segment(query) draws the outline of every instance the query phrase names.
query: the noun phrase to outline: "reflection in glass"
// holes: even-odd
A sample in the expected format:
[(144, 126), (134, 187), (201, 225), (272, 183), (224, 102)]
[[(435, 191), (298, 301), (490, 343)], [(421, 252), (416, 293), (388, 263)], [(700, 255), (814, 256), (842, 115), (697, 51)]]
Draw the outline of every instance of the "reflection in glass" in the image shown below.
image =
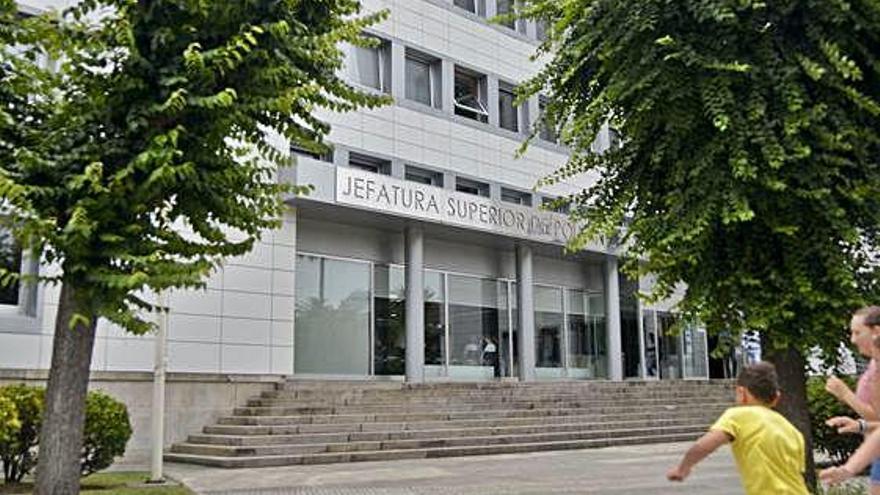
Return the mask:
[(449, 275), (450, 365), (457, 366), (484, 367), (483, 376), (500, 376), (499, 347), (499, 300), (502, 290), (506, 291), (506, 286), (495, 280)]
[(562, 367), (562, 329), (563, 325), (562, 290), (557, 288), (534, 286), (536, 357), (536, 367), (555, 368)]
[(621, 337), (624, 378), (635, 378), (640, 376), (640, 369), (642, 354), (640, 342), (637, 293), (639, 288), (637, 279), (631, 279), (620, 271), (618, 276), (619, 288), (620, 319), (621, 331)]
[(370, 287), (370, 264), (300, 255), (297, 259), (295, 329), (295, 373), (365, 375), (369, 373)]
[(581, 290), (567, 290), (568, 299), (569, 351), (570, 358), (569, 364), (572, 369), (571, 373), (573, 377), (595, 378), (607, 376), (607, 344), (605, 334), (604, 300), (601, 294), (589, 294)]
[(431, 271), (425, 271), (424, 276), (425, 340), (425, 364), (430, 365), (444, 365), (446, 352), (445, 331), (445, 314), (444, 310), (445, 294), (443, 277), (442, 273)]
[(402, 267), (376, 266), (374, 270), (374, 330), (375, 334), (374, 343), (374, 374), (379, 375), (403, 375), (405, 371), (405, 347), (406, 341), (405, 316), (405, 296), (404, 271)]
[[(21, 257), (22, 253), (19, 245), (12, 235), (11, 231), (4, 229), (0, 229), (0, 265), (9, 272), (20, 273), (22, 260)], [(19, 283), (17, 280), (9, 284), (0, 286), (0, 304), (13, 305), (17, 305), (19, 297)]]
[(643, 312), (643, 324), (645, 355), (645, 363), (646, 377), (657, 377), (658, 372), (657, 365), (657, 333), (655, 317), (655, 312), (652, 310), (647, 310)]
[(657, 325), (660, 338), (659, 357), (660, 355), (660, 375), (662, 379), (678, 379), (682, 378), (681, 356), (681, 337), (677, 332), (675, 327), (677, 322), (675, 315), (665, 312), (657, 311)]

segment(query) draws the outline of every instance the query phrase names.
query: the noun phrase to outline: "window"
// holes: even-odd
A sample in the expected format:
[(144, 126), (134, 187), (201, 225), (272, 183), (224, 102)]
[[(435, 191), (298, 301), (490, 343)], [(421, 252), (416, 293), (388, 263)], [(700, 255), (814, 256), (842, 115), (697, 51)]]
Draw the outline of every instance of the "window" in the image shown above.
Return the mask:
[(550, 211), (563, 214), (568, 214), (570, 211), (570, 207), (568, 203), (562, 204), (554, 204), (559, 198), (546, 197), (542, 197), (542, 207)]
[(378, 158), (353, 152), (350, 152), (349, 157), (349, 166), (353, 168), (369, 172), (386, 175), (390, 175), (391, 171), (391, 162), (388, 160)]
[(542, 41), (547, 41), (547, 34), (548, 28), (547, 21), (543, 19), (539, 19), (535, 21), (536, 29), (536, 36), (537, 40)]
[(518, 108), (515, 104), (515, 90), (513, 86), (507, 83), (499, 82), (499, 125), (503, 128), (515, 132), (519, 132), (519, 113)]
[[(22, 261), (22, 249), (9, 230), (0, 228), (0, 265), (9, 272), (20, 273)], [(0, 305), (18, 305), (19, 301), (19, 281), (14, 281), (8, 285), (0, 286)]]
[(373, 38), (378, 42), (378, 46), (366, 47), (348, 44), (344, 46), (345, 56), (345, 72), (349, 81), (387, 93), (391, 93), (391, 47), (389, 42), (378, 38)]
[(554, 122), (547, 116), (546, 111), (549, 101), (546, 97), (539, 97), (540, 129), (539, 137), (545, 141), (553, 143), (558, 143), (558, 136), (556, 132), (556, 127)]
[(443, 185), (443, 174), (440, 172), (430, 170), (418, 167), (407, 165), (405, 171), (405, 180), (433, 186), (442, 187)]
[(457, 177), (456, 180), (456, 191), (468, 194), (471, 194), (485, 197), (489, 197), (489, 184), (465, 178)]
[(292, 143), (290, 149), (292, 154), (309, 157), (316, 160), (328, 162), (333, 162), (333, 149), (328, 149), (322, 152), (318, 152), (295, 143)]
[(460, 67), (455, 67), (454, 98), (455, 114), (468, 118), (482, 122), (488, 122), (488, 116), (486, 96), (486, 76)]
[[(497, 15), (504, 15), (513, 14), (514, 10), (514, 0), (497, 0)], [(502, 21), (501, 24), (511, 29), (516, 29), (516, 19), (510, 18)]]
[(441, 61), (436, 58), (407, 48), (405, 67), (405, 95), (406, 99), (418, 102), (438, 109), (442, 106), (441, 91), (442, 86), (441, 77)]
[(510, 189), (501, 187), (501, 200), (507, 202), (527, 206), (532, 206), (532, 195), (527, 192)]
[(485, 2), (487, 0), (454, 0), (454, 5), (460, 8), (472, 13), (480, 16), (485, 17), (486, 13)]
[(622, 140), (621, 133), (617, 129), (613, 127), (608, 127), (609, 143), (609, 148), (613, 150), (614, 149), (618, 149), (622, 147)]

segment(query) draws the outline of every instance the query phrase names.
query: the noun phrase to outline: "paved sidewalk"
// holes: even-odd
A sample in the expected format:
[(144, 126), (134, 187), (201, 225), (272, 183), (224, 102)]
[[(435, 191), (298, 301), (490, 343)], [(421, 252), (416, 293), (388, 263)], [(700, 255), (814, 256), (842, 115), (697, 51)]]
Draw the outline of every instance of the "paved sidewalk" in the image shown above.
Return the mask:
[(743, 494), (729, 448), (723, 448), (699, 465), (690, 478), (684, 483), (669, 483), (665, 478), (666, 470), (679, 460), (689, 444), (676, 443), (586, 450), (436, 459), (373, 462), (270, 468), (228, 470), (180, 464), (167, 464), (166, 471), (168, 475), (184, 483), (200, 494), (297, 495), (370, 495), (377, 494), (400, 495), (464, 495), (469, 494), (492, 495), (498, 494), (535, 495), (552, 493), (625, 495), (644, 494), (739, 495)]

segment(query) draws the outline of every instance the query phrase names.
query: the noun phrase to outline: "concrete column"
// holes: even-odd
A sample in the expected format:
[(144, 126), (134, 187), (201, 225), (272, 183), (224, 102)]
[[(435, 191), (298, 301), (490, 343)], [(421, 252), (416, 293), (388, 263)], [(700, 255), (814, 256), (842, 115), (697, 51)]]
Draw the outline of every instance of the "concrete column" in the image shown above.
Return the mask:
[(405, 363), (406, 381), (416, 383), (424, 381), (424, 257), (424, 235), (420, 226), (408, 226), (405, 231), (405, 284), (406, 310), (405, 314), (406, 330), (406, 354)]
[(443, 172), (443, 185), (444, 189), (446, 189), (454, 191), (456, 188), (456, 177), (454, 173), (448, 172)]
[(350, 153), (348, 149), (343, 147), (337, 146), (334, 151), (333, 160), (334, 164), (337, 166), (347, 167), (349, 164)]
[(494, 77), (487, 77), (487, 108), (489, 113), (488, 122), (492, 127), (498, 127), (500, 120), (499, 95), (499, 80)]
[(444, 58), (441, 62), (441, 71), (442, 89), (441, 93), (442, 103), (442, 108), (443, 112), (451, 115), (454, 114), (454, 84), (455, 80), (454, 71), (454, 63), (450, 60)]
[(539, 101), (537, 96), (532, 96), (523, 103), (523, 132), (529, 133), (537, 121), (541, 118), (540, 111)]
[(485, 3), (485, 9), (486, 13), (485, 17), (488, 19), (491, 19), (497, 15), (497, 0), (483, 0)]
[(391, 48), (391, 64), (392, 68), (391, 73), (391, 93), (394, 99), (398, 101), (405, 99), (405, 65), (406, 61), (405, 56), (405, 46), (401, 43), (397, 42), (393, 42)]
[(609, 361), (609, 376), (611, 380), (623, 380), (623, 362), (621, 330), (618, 261), (615, 256), (607, 256), (605, 262), (605, 302), (607, 329)]
[(520, 381), (535, 381), (535, 337), (533, 283), (532, 251), (530, 246), (523, 244), (518, 244), (516, 250), (517, 306), (519, 325), (517, 334), (518, 346), (519, 377)]
[(390, 176), (400, 179), (405, 179), (405, 161), (398, 159), (391, 159), (391, 165)]

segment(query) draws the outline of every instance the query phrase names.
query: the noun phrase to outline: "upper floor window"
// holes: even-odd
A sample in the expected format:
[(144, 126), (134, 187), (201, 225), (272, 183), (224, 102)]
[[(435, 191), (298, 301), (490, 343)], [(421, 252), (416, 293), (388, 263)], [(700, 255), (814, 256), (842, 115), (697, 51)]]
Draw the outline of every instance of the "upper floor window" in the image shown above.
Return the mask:
[(486, 197), (490, 197), (490, 189), (489, 184), (482, 182), (460, 177), (456, 177), (456, 191), (468, 194), (471, 194)]
[[(496, 9), (497, 7), (497, 16), (512, 14), (514, 11), (514, 0), (497, 0)], [(513, 17), (508, 19), (504, 19), (500, 24), (512, 29), (516, 29), (516, 25), (517, 21)]]
[(470, 70), (455, 66), (454, 97), (455, 114), (482, 122), (488, 122), (487, 97), (487, 81), (486, 76)]
[(535, 21), (536, 31), (536, 36), (537, 40), (542, 41), (546, 41), (548, 34), (548, 30), (547, 21), (543, 19), (538, 19)]
[(559, 138), (557, 134), (555, 123), (549, 118), (546, 111), (550, 101), (545, 97), (541, 96), (539, 99), (540, 129), (539, 136), (542, 140), (553, 143), (559, 143)]
[[(21, 274), (22, 256), (22, 249), (9, 230), (0, 228), (0, 265), (9, 272), (17, 273)], [(18, 305), (19, 301), (19, 282), (16, 281), (7, 285), (0, 286), (0, 305)]]
[(349, 166), (361, 170), (378, 174), (389, 175), (391, 174), (391, 161), (354, 152), (349, 152)]
[(499, 86), (499, 125), (503, 128), (515, 132), (519, 132), (519, 109), (515, 102), (516, 98), (514, 86), (500, 81)]
[(387, 93), (391, 93), (391, 47), (389, 41), (374, 37), (379, 46), (365, 47), (348, 44), (344, 46), (345, 56), (345, 69), (347, 78), (352, 82)]
[(458, 7), (474, 14), (484, 17), (486, 16), (486, 0), (454, 0), (453, 4)]
[(416, 101), (435, 108), (441, 108), (442, 103), (441, 94), (442, 83), (441, 74), (441, 62), (438, 58), (407, 48), (405, 64), (405, 97), (409, 100)]
[(501, 190), (501, 200), (507, 202), (527, 206), (532, 206), (532, 196), (529, 192), (515, 190), (502, 187)]
[(443, 173), (418, 167), (407, 165), (405, 169), (405, 180), (433, 186), (443, 187)]
[(609, 126), (608, 130), (609, 140), (609, 149), (619, 149), (622, 145), (622, 139), (620, 131), (618, 129)]
[(557, 198), (547, 197), (542, 197), (542, 207), (547, 210), (557, 212), (555, 213), (568, 214), (570, 211), (569, 204), (555, 204), (558, 200)]
[(305, 156), (321, 161), (329, 162), (333, 162), (333, 153), (332, 149), (322, 152), (317, 152), (295, 143), (292, 143), (290, 147), (291, 153), (296, 155)]

